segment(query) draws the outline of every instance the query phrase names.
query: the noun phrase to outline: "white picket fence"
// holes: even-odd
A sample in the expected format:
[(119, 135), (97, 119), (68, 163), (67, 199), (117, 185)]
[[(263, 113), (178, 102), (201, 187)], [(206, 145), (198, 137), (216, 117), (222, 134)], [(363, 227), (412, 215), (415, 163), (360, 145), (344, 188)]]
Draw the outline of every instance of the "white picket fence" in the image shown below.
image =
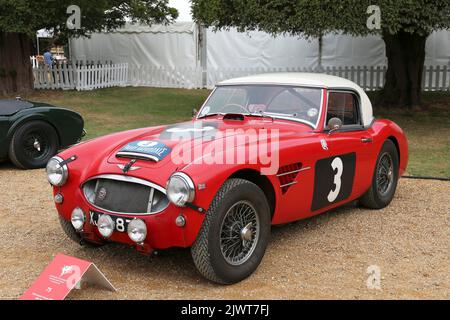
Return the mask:
[(180, 88), (195, 89), (204, 87), (202, 77), (202, 70), (200, 67), (192, 68), (187, 67), (183, 68), (160, 67), (148, 66), (142, 66), (140, 67), (130, 67), (129, 70), (128, 84), (132, 86), (146, 86), (151, 87), (174, 88)]
[[(383, 88), (385, 80), (385, 74), (387, 70), (387, 66), (359, 66), (343, 67), (326, 67), (321, 69), (313, 68), (256, 68), (241, 69), (237, 68), (208, 70), (208, 78), (207, 87), (212, 88), (216, 84), (224, 80), (238, 77), (266, 73), (289, 72), (303, 72), (322, 73), (342, 77), (355, 82), (365, 90), (370, 91), (378, 90)], [(425, 66), (422, 82), (422, 88), (426, 91), (450, 91), (450, 67), (446, 66)]]
[(30, 61), (32, 65), (33, 69), (38, 67), (39, 65), (38, 58), (37, 60), (36, 56), (31, 56), (30, 59)]
[[(367, 91), (380, 90), (384, 85), (387, 66), (376, 66), (326, 67), (322, 69), (302, 68), (245, 68), (209, 69), (206, 73), (199, 67), (192, 68), (188, 67), (180, 68), (145, 66), (138, 67), (125, 64), (98, 63), (89, 65), (72, 64), (61, 64), (50, 68), (41, 65), (33, 67), (34, 77), (34, 87), (38, 89), (91, 90), (116, 86), (146, 86), (151, 87), (196, 89), (206, 87), (210, 89), (223, 80), (239, 77), (264, 73), (285, 72), (320, 72), (345, 78), (355, 82)], [(450, 67), (446, 66), (425, 66), (422, 86), (424, 91), (450, 91)]]
[(69, 90), (91, 90), (119, 86), (126, 86), (128, 82), (128, 64), (125, 63), (121, 64), (86, 65), (57, 64), (51, 68), (45, 65), (40, 65), (33, 68), (34, 78), (34, 88), (52, 90), (58, 89)]

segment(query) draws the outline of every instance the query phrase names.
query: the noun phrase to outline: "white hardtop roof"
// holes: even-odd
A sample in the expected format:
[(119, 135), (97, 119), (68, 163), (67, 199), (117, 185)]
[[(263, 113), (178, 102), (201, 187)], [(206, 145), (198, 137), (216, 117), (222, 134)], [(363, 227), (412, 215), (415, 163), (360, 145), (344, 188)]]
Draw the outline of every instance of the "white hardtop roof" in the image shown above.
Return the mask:
[(256, 84), (270, 84), (289, 85), (308, 86), (328, 88), (350, 88), (358, 91), (362, 89), (359, 86), (353, 82), (346, 79), (335, 76), (319, 73), (298, 73), (291, 72), (287, 73), (274, 73), (262, 74), (226, 80), (218, 84), (221, 85), (233, 85)]
[(292, 85), (302, 87), (314, 87), (332, 89), (350, 89), (357, 92), (361, 99), (361, 109), (363, 124), (365, 126), (369, 126), (374, 119), (371, 101), (363, 89), (355, 83), (349, 80), (340, 77), (319, 73), (299, 73), (290, 72), (286, 73), (276, 73), (262, 74), (227, 80), (218, 84), (218, 86), (245, 85)]

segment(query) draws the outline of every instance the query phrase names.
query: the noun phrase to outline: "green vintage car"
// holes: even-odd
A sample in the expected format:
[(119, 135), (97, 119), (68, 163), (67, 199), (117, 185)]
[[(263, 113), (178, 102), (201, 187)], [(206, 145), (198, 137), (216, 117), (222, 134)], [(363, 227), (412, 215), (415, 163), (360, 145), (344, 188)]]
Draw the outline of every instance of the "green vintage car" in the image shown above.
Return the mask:
[(14, 100), (0, 100), (0, 160), (5, 160), (9, 158), (17, 167), (24, 169), (33, 169), (45, 167), (47, 163), (58, 151), (74, 144), (78, 143), (85, 134), (83, 118), (77, 113), (66, 109), (57, 107), (47, 104), (28, 101), (17, 98)]

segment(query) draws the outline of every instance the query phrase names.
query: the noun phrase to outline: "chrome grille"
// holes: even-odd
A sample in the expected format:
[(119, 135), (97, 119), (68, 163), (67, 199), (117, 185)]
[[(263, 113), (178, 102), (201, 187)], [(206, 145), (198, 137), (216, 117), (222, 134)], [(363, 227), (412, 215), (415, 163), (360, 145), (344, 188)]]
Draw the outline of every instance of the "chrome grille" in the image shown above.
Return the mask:
[(104, 175), (93, 178), (83, 185), (83, 191), (86, 199), (95, 207), (112, 213), (121, 214), (146, 215), (158, 213), (166, 209), (169, 203), (164, 189), (150, 182), (132, 177), (116, 175)]

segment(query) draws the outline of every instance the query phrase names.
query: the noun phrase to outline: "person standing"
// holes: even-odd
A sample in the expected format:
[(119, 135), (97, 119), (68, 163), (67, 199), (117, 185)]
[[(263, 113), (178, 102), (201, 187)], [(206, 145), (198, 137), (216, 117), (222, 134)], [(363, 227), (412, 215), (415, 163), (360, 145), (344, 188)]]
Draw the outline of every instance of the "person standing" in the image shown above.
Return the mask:
[(50, 50), (52, 49), (49, 47), (48, 47), (45, 52), (43, 56), (44, 56), (44, 66), (46, 71), (47, 69), (47, 82), (49, 83), (53, 83), (53, 74), (52, 70), (53, 66), (53, 56)]
[(53, 64), (53, 56), (50, 50), (51, 50), (51, 48), (47, 48), (45, 53), (44, 54), (44, 64), (49, 67), (51, 67)]

